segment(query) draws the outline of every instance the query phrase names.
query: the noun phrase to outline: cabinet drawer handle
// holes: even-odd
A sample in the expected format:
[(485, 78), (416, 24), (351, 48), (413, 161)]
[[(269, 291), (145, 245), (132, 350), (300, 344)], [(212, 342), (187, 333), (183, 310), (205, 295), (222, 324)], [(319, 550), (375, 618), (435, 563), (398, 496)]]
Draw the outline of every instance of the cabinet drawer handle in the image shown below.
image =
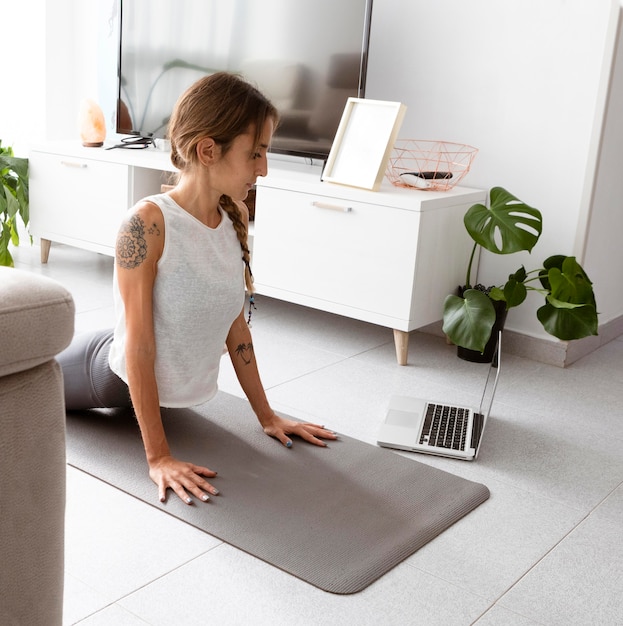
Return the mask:
[(69, 167), (80, 168), (87, 168), (87, 164), (85, 163), (74, 162), (62, 160), (61, 165)]
[(353, 207), (332, 204), (318, 201), (311, 202), (314, 207), (341, 212), (351, 212)]

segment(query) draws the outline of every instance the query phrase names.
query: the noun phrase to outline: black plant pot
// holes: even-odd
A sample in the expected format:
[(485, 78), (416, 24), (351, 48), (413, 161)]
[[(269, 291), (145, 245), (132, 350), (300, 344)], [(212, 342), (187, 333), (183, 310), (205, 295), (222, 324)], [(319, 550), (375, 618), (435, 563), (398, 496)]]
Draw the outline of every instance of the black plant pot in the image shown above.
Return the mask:
[(494, 357), (497, 341), (499, 331), (503, 330), (507, 315), (506, 303), (503, 301), (492, 301), (496, 314), (496, 320), (492, 329), (491, 335), (485, 347), (483, 353), (458, 346), (457, 349), (457, 356), (462, 359), (467, 361), (481, 363), (491, 363)]

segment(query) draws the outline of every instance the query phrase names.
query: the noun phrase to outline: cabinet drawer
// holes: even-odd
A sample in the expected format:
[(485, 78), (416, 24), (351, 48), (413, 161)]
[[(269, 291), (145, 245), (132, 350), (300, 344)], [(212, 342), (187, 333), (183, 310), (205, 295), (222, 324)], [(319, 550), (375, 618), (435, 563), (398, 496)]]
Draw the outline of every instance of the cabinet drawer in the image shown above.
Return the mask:
[(264, 286), (390, 317), (408, 319), (410, 311), (420, 216), (418, 212), (356, 202), (349, 202), (311, 194), (258, 187), (253, 258), (255, 278), (259, 289)]
[(34, 151), (29, 158), (31, 229), (33, 235), (56, 241), (71, 243), (78, 241), (88, 245), (104, 246), (113, 250), (116, 235), (124, 213), (129, 207), (128, 189), (129, 165), (104, 162), (83, 158), (39, 152)]

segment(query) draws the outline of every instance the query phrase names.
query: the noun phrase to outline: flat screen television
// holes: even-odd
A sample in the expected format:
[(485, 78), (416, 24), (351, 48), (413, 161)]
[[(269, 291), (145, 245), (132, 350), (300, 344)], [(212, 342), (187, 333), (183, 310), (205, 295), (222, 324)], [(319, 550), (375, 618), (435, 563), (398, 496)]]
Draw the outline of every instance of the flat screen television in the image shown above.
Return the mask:
[(348, 96), (364, 98), (372, 5), (372, 0), (121, 0), (120, 39), (118, 65), (117, 133), (149, 138), (165, 138), (168, 121), (176, 100), (187, 87), (203, 75), (222, 70), (240, 73), (270, 98), (280, 112), (281, 123), (273, 139), (272, 151), (305, 157), (327, 159)]

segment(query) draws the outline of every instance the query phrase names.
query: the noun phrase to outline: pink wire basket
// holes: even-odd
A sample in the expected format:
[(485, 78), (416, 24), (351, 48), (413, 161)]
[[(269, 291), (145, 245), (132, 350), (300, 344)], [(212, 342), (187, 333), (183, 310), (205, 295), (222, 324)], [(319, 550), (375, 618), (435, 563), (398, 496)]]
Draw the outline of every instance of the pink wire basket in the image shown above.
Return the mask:
[(477, 153), (478, 149), (468, 145), (442, 141), (416, 140), (398, 140), (395, 144), (389, 159), (386, 176), (392, 184), (399, 187), (423, 189), (434, 191), (445, 191), (454, 187), (466, 176)]

